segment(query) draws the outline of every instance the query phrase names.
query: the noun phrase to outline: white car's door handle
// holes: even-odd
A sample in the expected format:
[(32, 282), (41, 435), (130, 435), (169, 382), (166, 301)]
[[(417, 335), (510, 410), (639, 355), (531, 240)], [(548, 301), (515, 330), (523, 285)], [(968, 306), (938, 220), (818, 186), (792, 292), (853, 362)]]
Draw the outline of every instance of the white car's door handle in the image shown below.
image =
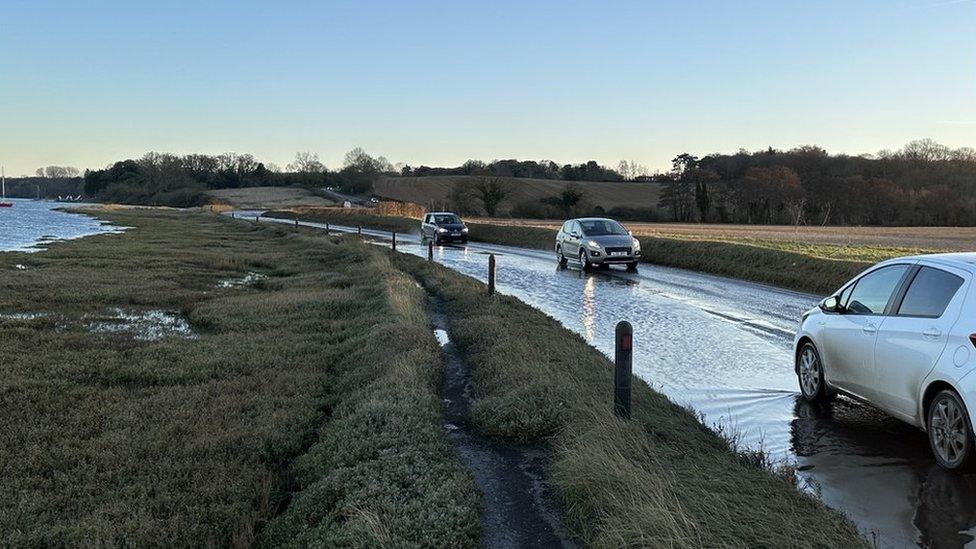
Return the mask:
[(927, 338), (935, 339), (941, 337), (941, 331), (936, 328), (930, 328), (925, 330), (922, 335)]
[(876, 333), (877, 331), (877, 327), (873, 324), (868, 323), (870, 324), (867, 324), (862, 327), (862, 331), (866, 334), (871, 335)]

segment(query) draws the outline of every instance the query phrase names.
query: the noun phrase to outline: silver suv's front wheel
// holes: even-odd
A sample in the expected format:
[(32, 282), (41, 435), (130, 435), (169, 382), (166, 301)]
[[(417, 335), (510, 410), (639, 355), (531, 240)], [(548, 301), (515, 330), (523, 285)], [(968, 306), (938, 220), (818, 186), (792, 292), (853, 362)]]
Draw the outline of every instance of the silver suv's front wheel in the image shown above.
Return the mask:
[(960, 397), (952, 390), (942, 390), (933, 399), (929, 405), (927, 419), (927, 428), (930, 445), (938, 463), (942, 467), (949, 470), (969, 469), (972, 465), (973, 441), (972, 427), (965, 406)]

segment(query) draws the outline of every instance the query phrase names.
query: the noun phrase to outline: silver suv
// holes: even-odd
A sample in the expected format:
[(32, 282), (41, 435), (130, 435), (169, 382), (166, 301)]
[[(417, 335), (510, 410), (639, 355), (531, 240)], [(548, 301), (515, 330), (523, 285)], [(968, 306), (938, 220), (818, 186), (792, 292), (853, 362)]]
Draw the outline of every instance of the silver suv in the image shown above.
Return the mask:
[(555, 253), (560, 266), (565, 266), (569, 259), (578, 260), (583, 270), (589, 270), (594, 266), (607, 266), (613, 264), (621, 264), (626, 266), (628, 271), (635, 272), (641, 257), (640, 243), (631, 233), (615, 220), (603, 218), (579, 218), (566, 221), (557, 233), (555, 241)]

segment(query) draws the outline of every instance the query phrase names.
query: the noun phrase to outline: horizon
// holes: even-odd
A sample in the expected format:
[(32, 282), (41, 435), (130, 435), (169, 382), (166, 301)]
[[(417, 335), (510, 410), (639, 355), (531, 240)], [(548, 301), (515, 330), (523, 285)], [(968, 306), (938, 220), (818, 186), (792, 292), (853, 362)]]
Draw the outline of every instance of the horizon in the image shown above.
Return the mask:
[(953, 149), (976, 145), (976, 82), (968, 69), (975, 46), (976, 0), (871, 2), (851, 6), (835, 1), (815, 6), (800, 3), (732, 6), (719, 3), (597, 6), (555, 3), (492, 5), (491, 9), (433, 2), (407, 7), (390, 3), (266, 6), (255, 3), (194, 5), (189, 17), (185, 7), (133, 6), (111, 0), (92, 6), (59, 6), (53, 14), (49, 3), (18, 3), (8, 9), (0, 37), (0, 50), (18, 54), (0, 57), (0, 74), (9, 83), (0, 88), (0, 161), (12, 178), (52, 164), (95, 169), (151, 151), (217, 154), (234, 150), (283, 167), (300, 151), (316, 152), (331, 170), (340, 167), (343, 153), (355, 147), (413, 166), (457, 166), (469, 159), (553, 160), (561, 165), (594, 160), (613, 169), (620, 160), (635, 161), (652, 172), (667, 171), (677, 153), (706, 154), (818, 145), (832, 154), (866, 155), (928, 137)]

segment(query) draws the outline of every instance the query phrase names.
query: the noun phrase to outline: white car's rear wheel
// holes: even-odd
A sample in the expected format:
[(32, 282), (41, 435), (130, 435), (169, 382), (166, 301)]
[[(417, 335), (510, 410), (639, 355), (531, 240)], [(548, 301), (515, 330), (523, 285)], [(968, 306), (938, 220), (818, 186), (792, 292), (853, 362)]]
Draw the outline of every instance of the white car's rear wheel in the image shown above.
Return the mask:
[(929, 405), (927, 420), (927, 429), (931, 448), (939, 465), (948, 470), (959, 470), (972, 468), (973, 436), (971, 423), (965, 406), (961, 399), (953, 390), (943, 390), (936, 395)]
[(797, 356), (797, 373), (802, 395), (804, 399), (810, 402), (825, 402), (832, 396), (825, 383), (823, 363), (813, 343), (807, 342), (802, 347)]
[(565, 267), (567, 264), (567, 258), (563, 255), (562, 250), (560, 245), (556, 250), (557, 262), (559, 267)]

